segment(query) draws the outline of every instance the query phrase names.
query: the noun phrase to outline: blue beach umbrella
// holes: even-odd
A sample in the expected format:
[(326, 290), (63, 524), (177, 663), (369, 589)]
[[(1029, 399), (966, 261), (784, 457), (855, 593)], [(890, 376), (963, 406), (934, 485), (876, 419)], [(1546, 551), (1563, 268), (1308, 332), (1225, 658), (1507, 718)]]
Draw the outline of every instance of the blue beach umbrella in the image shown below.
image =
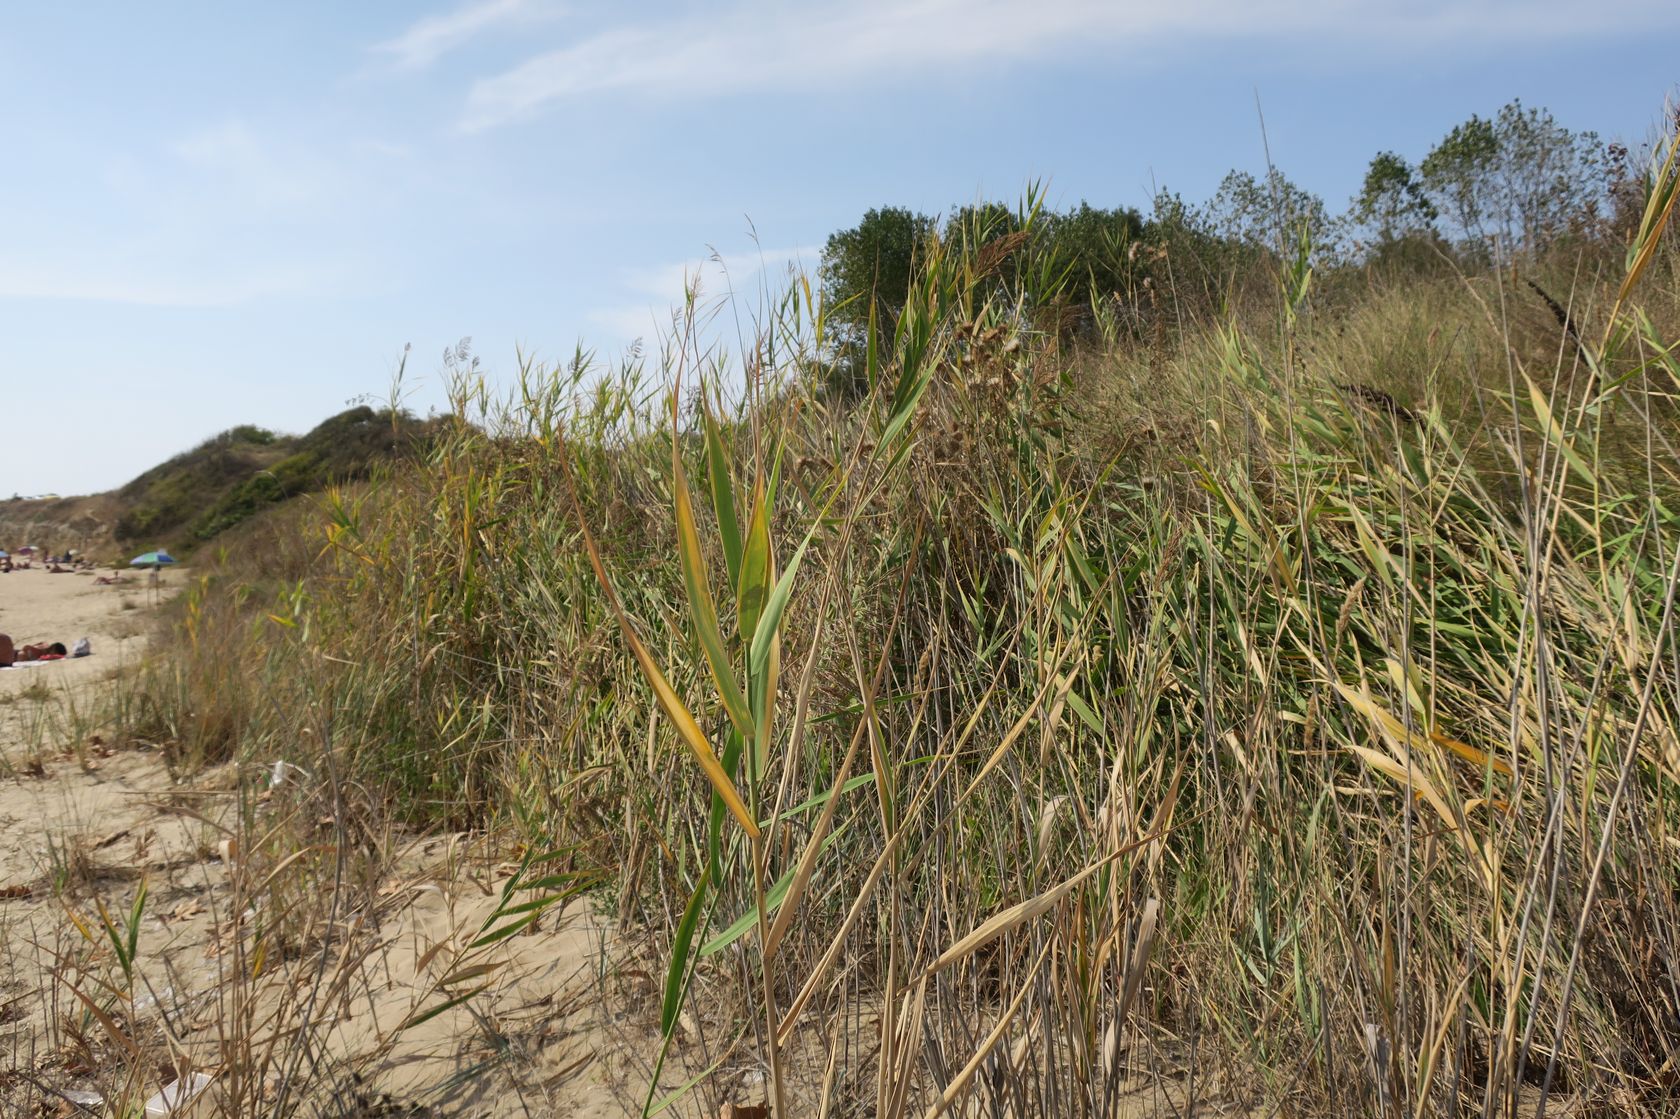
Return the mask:
[(142, 554), (130, 561), (130, 566), (141, 567), (155, 567), (178, 562), (164, 550), (157, 550)]

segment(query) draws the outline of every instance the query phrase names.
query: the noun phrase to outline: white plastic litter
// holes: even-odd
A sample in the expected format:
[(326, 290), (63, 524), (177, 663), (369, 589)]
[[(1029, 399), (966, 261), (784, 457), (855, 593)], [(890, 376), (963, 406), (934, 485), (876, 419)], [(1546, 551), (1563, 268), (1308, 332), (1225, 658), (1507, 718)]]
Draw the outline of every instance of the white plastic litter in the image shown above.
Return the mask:
[(292, 777), (298, 777), (305, 781), (312, 781), (312, 774), (302, 767), (282, 760), (276, 760), (272, 766), (269, 777), (269, 787), (274, 788), (283, 784)]
[(195, 1072), (167, 1086), (146, 1102), (144, 1114), (148, 1117), (174, 1117), (178, 1119), (188, 1115), (194, 1101), (212, 1082), (212, 1078), (203, 1072)]

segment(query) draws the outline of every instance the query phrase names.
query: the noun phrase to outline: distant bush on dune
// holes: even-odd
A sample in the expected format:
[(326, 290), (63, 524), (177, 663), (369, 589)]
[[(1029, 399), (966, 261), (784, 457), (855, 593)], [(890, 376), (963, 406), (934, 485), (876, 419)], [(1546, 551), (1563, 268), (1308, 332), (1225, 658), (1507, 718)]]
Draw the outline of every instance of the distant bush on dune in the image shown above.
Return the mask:
[(127, 545), (168, 538), (184, 548), (212, 538), (269, 506), (334, 483), (364, 479), (373, 467), (419, 445), (432, 426), (407, 413), (361, 405), (328, 418), (304, 436), (285, 436), (251, 424), (232, 428), (142, 474), (115, 493), (126, 509), (115, 523), (115, 538)]

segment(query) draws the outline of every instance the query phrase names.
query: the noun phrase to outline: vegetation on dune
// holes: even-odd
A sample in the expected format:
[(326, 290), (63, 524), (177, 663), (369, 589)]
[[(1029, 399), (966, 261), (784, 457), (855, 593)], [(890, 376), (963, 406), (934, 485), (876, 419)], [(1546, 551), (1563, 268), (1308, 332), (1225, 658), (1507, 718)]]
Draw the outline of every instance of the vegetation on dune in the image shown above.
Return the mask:
[[(186, 599), (172, 642), (122, 699), (129, 732), (166, 743), (182, 768), (242, 753), (344, 773), (414, 820), (512, 828), (532, 851), (564, 850), (608, 879), (623, 932), (663, 953), (658, 1019), (669, 1043), (687, 1016), (727, 1066), (765, 1067), (778, 1113), (871, 1114), (1115, 1115), (1139, 1076), (1157, 1076), (1163, 1096), (1327, 1115), (1517, 1114), (1538, 1090), (1595, 1114), (1665, 1114), (1680, 1084), (1680, 640), (1677, 636), (1680, 257), (1672, 230), (1678, 149), (1668, 134), (1646, 170), (1584, 183), (1568, 214), (1528, 210), (1503, 136), (1541, 134), (1549, 118), (1516, 110), (1457, 134), (1419, 167), (1379, 155), (1354, 210), (1365, 239), (1338, 246), (1284, 180), (1231, 179), (1213, 212), (1161, 197), (1152, 215), (974, 206), (942, 224), (900, 213), (910, 244), (875, 264), (869, 231), (831, 241), (825, 299), (801, 281), (762, 314), (757, 342), (735, 358), (710, 345), (706, 304), (693, 298), (656, 366), (529, 368), (508, 400), (465, 380), (418, 468), (388, 473), (251, 522)], [(1512, 201), (1472, 212), (1464, 192)], [(1533, 151), (1576, 153), (1554, 133)]]
[(285, 436), (251, 424), (232, 428), (140, 475), (114, 493), (125, 508), (114, 526), (118, 542), (134, 544), (179, 538), (183, 550), (211, 538), (272, 505), (338, 483), (365, 479), (381, 463), (414, 449), (425, 439), (430, 425), (407, 414), (358, 405), (326, 420), (304, 436)]

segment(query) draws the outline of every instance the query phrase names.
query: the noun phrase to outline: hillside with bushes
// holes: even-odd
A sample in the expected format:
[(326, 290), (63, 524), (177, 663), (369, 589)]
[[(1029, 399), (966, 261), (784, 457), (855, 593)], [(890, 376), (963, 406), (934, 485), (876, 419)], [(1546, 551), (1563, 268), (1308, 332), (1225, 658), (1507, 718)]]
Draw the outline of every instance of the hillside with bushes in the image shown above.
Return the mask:
[(430, 426), (410, 416), (361, 405), (335, 415), (302, 436), (284, 436), (252, 425), (233, 428), (150, 470), (114, 492), (125, 508), (113, 527), (118, 540), (128, 544), (154, 539), (179, 539), (189, 548), (286, 499), (325, 488), (330, 483), (362, 480), (378, 466), (421, 445)]
[(182, 555), (262, 511), (296, 496), (319, 492), (329, 485), (364, 480), (376, 469), (422, 449), (435, 425), (406, 414), (362, 405), (335, 415), (302, 436), (285, 435), (250, 424), (229, 429), (149, 470), (118, 489), (97, 496), (0, 501), (0, 540), (34, 544), (55, 553), (70, 549), (107, 559), (127, 550), (166, 545)]

